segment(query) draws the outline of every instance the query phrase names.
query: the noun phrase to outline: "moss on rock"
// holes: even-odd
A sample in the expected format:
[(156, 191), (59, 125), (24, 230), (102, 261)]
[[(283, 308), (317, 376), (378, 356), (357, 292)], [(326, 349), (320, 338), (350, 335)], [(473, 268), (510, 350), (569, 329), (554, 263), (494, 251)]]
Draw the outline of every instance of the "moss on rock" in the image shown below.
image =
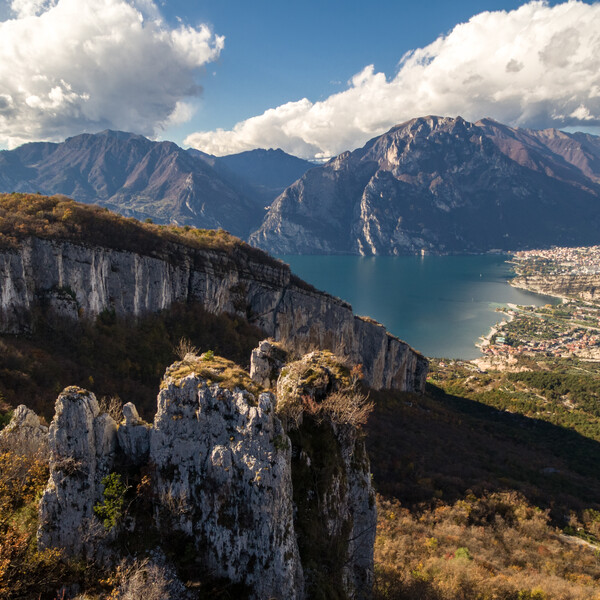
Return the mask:
[(222, 387), (231, 391), (237, 388), (244, 389), (257, 396), (264, 390), (261, 386), (251, 379), (248, 373), (233, 361), (215, 355), (210, 350), (199, 356), (189, 354), (182, 360), (174, 363), (168, 367), (161, 383), (161, 389), (165, 389), (169, 383), (177, 383), (189, 375), (194, 374), (206, 380), (208, 384), (217, 383)]

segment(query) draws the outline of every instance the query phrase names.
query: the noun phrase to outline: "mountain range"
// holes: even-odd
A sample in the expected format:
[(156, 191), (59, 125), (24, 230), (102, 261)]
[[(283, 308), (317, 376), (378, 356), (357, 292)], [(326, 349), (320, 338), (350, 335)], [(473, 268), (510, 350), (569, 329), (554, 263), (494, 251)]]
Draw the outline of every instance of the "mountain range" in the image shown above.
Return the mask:
[(315, 253), (382, 254), (408, 254), (422, 252), (480, 252), (495, 249), (508, 250), (539, 246), (599, 243), (600, 234), (600, 138), (582, 133), (571, 134), (552, 129), (540, 131), (511, 128), (487, 118), (472, 124), (463, 119), (430, 116), (411, 120), (368, 142), (363, 148), (341, 154), (322, 166), (311, 169), (274, 201), (260, 228), (250, 238), (251, 243), (277, 254)]
[[(84, 134), (69, 138), (62, 143), (29, 143), (10, 151), (0, 151), (0, 191), (39, 192), (46, 194), (63, 194), (82, 202), (99, 204), (122, 214), (143, 220), (149, 218), (159, 223), (173, 223), (206, 228), (223, 228), (245, 239), (252, 230), (259, 226), (264, 216), (264, 207), (313, 165), (309, 162), (286, 154), (280, 150), (256, 150), (232, 156), (219, 158), (193, 150), (186, 151), (172, 142), (154, 142), (142, 136), (124, 132), (106, 130), (97, 134)], [(253, 167), (258, 162), (261, 168)]]
[(31, 143), (0, 154), (0, 191), (61, 193), (83, 202), (101, 204), (126, 216), (207, 228), (223, 228), (274, 254), (314, 253), (391, 254), (483, 252), (555, 245), (581, 245), (600, 243), (600, 138), (589, 134), (512, 128), (488, 118), (472, 123), (460, 118), (429, 116), (410, 120), (369, 141), (363, 148), (343, 153), (320, 166), (276, 150), (255, 150), (219, 158), (194, 149), (186, 150), (170, 142), (154, 142), (135, 134), (111, 131), (78, 135), (60, 143)]

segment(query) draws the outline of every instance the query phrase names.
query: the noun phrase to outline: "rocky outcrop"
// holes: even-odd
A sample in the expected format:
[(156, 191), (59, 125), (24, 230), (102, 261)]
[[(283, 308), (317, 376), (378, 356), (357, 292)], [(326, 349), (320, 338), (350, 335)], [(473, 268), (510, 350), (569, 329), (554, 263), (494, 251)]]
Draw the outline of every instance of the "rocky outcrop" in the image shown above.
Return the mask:
[(260, 385), (266, 389), (270, 389), (274, 387), (276, 383), (281, 369), (286, 362), (287, 352), (280, 345), (268, 340), (263, 340), (252, 352), (250, 366), (250, 377)]
[[(335, 419), (315, 419), (308, 413), (300, 426), (286, 432), (278, 415), (276, 397), (270, 392), (251, 393), (239, 385), (256, 388), (247, 374), (241, 375), (233, 363), (215, 357), (190, 355), (167, 370), (157, 401), (157, 412), (152, 427), (141, 422), (132, 403), (124, 405), (124, 420), (118, 427), (108, 414), (100, 414), (94, 394), (72, 386), (59, 396), (50, 430), (50, 479), (40, 505), (39, 545), (43, 548), (60, 548), (68, 555), (119, 562), (118, 546), (106, 543), (126, 537), (128, 553), (160, 555), (174, 539), (177, 552), (174, 562), (187, 560), (193, 566), (190, 577), (212, 578), (243, 586), (252, 599), (298, 600), (334, 589), (336, 597), (359, 600), (371, 597), (376, 516), (369, 466), (363, 439), (355, 426)], [(314, 383), (323, 395), (349, 374), (330, 354), (309, 357), (310, 365), (324, 358), (325, 380)], [(102, 524), (97, 510), (106, 500), (107, 479), (123, 478), (122, 503), (111, 513), (115, 521)], [(235, 386), (224, 378), (227, 373), (235, 379)], [(288, 377), (286, 386), (300, 385)]]
[[(305, 568), (305, 578), (308, 597), (317, 597), (317, 590), (326, 597), (333, 597), (339, 589), (345, 590), (348, 598), (361, 599), (370, 597), (373, 580), (373, 552), (376, 528), (375, 494), (371, 483), (370, 466), (363, 437), (357, 425), (357, 409), (368, 409), (366, 398), (360, 396), (355, 388), (358, 369), (354, 371), (329, 352), (315, 351), (287, 365), (281, 371), (277, 383), (277, 407), (280, 414), (285, 415), (292, 444), (292, 472), (296, 510), (296, 525), (301, 559)], [(328, 533), (324, 536), (320, 528), (315, 527), (316, 522), (321, 523)], [(319, 478), (314, 477), (315, 472), (321, 473)]]
[(222, 389), (218, 385), (208, 386), (205, 381), (192, 374), (183, 379), (167, 381), (167, 387), (159, 393), (158, 408), (151, 437), (150, 461), (156, 468), (155, 492), (159, 499), (160, 527), (185, 533), (201, 554), (202, 567), (214, 576), (245, 583), (253, 592), (253, 598), (303, 598), (303, 579), (296, 538), (294, 534), (289, 443), (279, 420), (275, 416), (274, 396), (265, 392), (256, 399), (247, 391)]
[(560, 274), (556, 275), (535, 275), (519, 276), (512, 279), (508, 282), (513, 286), (534, 292), (551, 296), (577, 298), (586, 301), (598, 301), (600, 298), (600, 274), (579, 274), (575, 275), (565, 274)]
[(127, 252), (103, 247), (32, 237), (21, 241), (17, 247), (0, 251), (0, 333), (18, 333), (30, 327), (30, 311), (37, 306), (55, 307), (63, 316), (91, 318), (108, 309), (121, 316), (135, 316), (167, 308), (175, 302), (197, 302), (212, 313), (235, 313), (261, 328), (266, 335), (292, 346), (299, 354), (315, 348), (328, 349), (354, 363), (362, 363), (366, 382), (375, 388), (393, 388), (418, 392), (424, 389), (427, 361), (410, 347), (390, 334), (380, 324), (354, 316), (350, 305), (325, 293), (315, 290), (291, 274), (288, 266), (257, 251), (240, 248), (228, 250), (201, 250), (174, 244), (166, 251)]
[(130, 464), (138, 466), (146, 463), (148, 459), (150, 444), (150, 425), (142, 421), (134, 404), (130, 402), (124, 405), (122, 410), (124, 418), (117, 431), (119, 445)]
[(97, 535), (103, 533), (94, 516), (93, 508), (103, 495), (102, 479), (110, 473), (113, 466), (116, 447), (117, 425), (107, 413), (99, 414), (99, 408), (94, 394), (77, 387), (68, 387), (60, 394), (56, 402), (54, 418), (49, 428), (50, 478), (40, 504), (40, 524), (38, 532), (38, 541), (41, 547), (56, 547), (64, 549), (68, 555), (92, 556), (96, 553)]
[(33, 455), (46, 456), (48, 448), (48, 427), (42, 424), (38, 416), (30, 409), (23, 405), (19, 405), (14, 411), (10, 422), (5, 428), (0, 431), (0, 450), (6, 448), (18, 454), (28, 456)]
[(401, 123), (357, 150), (342, 153), (324, 165), (313, 168), (291, 185), (272, 203), (262, 224), (249, 238), (252, 244), (277, 254), (321, 254), (404, 255), (425, 252), (440, 253), (483, 252), (494, 249), (510, 250), (553, 245), (590, 245), (598, 242), (600, 183), (600, 137), (551, 130), (535, 131), (510, 128), (488, 118), (473, 124), (461, 118), (426, 116)]

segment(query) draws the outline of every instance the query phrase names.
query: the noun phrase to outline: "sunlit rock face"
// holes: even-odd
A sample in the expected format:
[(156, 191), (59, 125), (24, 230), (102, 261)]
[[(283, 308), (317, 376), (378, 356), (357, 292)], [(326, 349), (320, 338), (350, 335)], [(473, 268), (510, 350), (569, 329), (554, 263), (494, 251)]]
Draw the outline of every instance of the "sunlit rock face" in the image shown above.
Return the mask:
[(5, 428), (0, 431), (0, 451), (6, 448), (18, 454), (27, 456), (36, 455), (42, 457), (47, 456), (48, 446), (48, 427), (42, 425), (38, 416), (30, 409), (23, 405), (19, 405), (14, 411), (10, 422)]
[(410, 120), (369, 141), (364, 147), (341, 154), (324, 165), (315, 167), (290, 186), (272, 203), (262, 224), (250, 237), (251, 244), (277, 254), (325, 254), (404, 255), (424, 252), (441, 253), (484, 252), (494, 249), (512, 250), (553, 245), (586, 245), (598, 243), (600, 183), (600, 138), (579, 133), (571, 134), (554, 130), (538, 131), (512, 128), (486, 118), (473, 124), (461, 118), (427, 116)]
[(68, 387), (60, 394), (56, 402), (54, 418), (49, 429), (48, 442), (50, 454), (50, 478), (40, 504), (40, 522), (37, 539), (42, 548), (54, 547), (63, 548), (68, 555), (94, 556), (98, 542), (97, 535), (104, 538), (102, 529), (93, 513), (93, 507), (102, 497), (103, 488), (102, 479), (109, 474), (113, 466), (116, 447), (117, 425), (107, 413), (99, 414), (99, 408), (94, 394), (77, 387)]
[(286, 362), (287, 352), (279, 345), (269, 340), (264, 340), (260, 342), (259, 346), (252, 351), (250, 365), (250, 377), (260, 385), (267, 389), (273, 388), (276, 384), (281, 369)]
[[(286, 428), (277, 413), (277, 397), (271, 392), (260, 392), (246, 373), (243, 377), (255, 394), (224, 379), (231, 362), (189, 356), (167, 369), (157, 401), (157, 412), (152, 426), (141, 421), (134, 406), (128, 402), (123, 409), (124, 417), (118, 426), (106, 412), (101, 415), (94, 395), (76, 386), (65, 389), (57, 399), (55, 416), (49, 429), (50, 479), (40, 504), (38, 541), (41, 548), (60, 548), (69, 556), (119, 563), (119, 540), (126, 539), (129, 553), (167, 552), (167, 544), (176, 539), (177, 555), (171, 561), (183, 560), (199, 579), (209, 577), (243, 586), (251, 599), (270, 598), (300, 600), (316, 592), (335, 590), (337, 597), (359, 600), (371, 597), (376, 513), (368, 459), (360, 430), (353, 424), (307, 414), (298, 427), (287, 421)], [(305, 391), (320, 398), (339, 389), (338, 381), (347, 382), (346, 374), (341, 378), (332, 353), (311, 353), (306, 360), (313, 366), (322, 361), (321, 375)], [(126, 500), (112, 525), (103, 521), (97, 509), (107, 502), (108, 479), (117, 476), (126, 484), (122, 493)], [(278, 383), (299, 386), (282, 368)], [(220, 373), (212, 369), (215, 364), (225, 365)], [(15, 422), (10, 426), (14, 432), (20, 425)]]
[(202, 555), (202, 567), (215, 575), (246, 584), (257, 598), (301, 598), (303, 587), (302, 572), (294, 530), (289, 440), (274, 412), (274, 397), (266, 392), (257, 398), (243, 390), (228, 391), (191, 375), (182, 380), (169, 383), (159, 395), (157, 412), (151, 436), (150, 462), (156, 467), (155, 493), (158, 497), (161, 527), (178, 530), (186, 534)]

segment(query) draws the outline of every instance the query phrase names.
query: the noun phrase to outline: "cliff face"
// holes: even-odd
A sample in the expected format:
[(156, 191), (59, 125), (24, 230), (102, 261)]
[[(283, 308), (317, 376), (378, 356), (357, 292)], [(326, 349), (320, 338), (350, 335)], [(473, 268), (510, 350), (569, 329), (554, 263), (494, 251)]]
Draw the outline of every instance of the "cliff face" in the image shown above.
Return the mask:
[[(50, 479), (40, 505), (39, 545), (44, 548), (60, 548), (68, 555), (118, 563), (121, 558), (120, 542), (125, 538), (127, 555), (175, 551), (170, 560), (191, 579), (201, 581), (212, 578), (242, 585), (251, 599), (300, 600), (330, 586), (337, 598), (361, 600), (371, 596), (376, 515), (368, 460), (363, 439), (354, 425), (313, 419), (307, 414), (300, 428), (287, 432), (276, 413), (276, 397), (268, 391), (255, 395), (238, 386), (231, 390), (210, 380), (217, 376), (203, 357), (188, 356), (167, 370), (157, 402), (157, 411), (153, 425), (141, 423), (132, 404), (124, 406), (124, 419), (118, 426), (108, 414), (101, 414), (94, 395), (78, 387), (67, 388), (59, 397), (50, 430)], [(108, 477), (123, 483), (120, 495), (109, 491)], [(111, 502), (113, 522), (101, 524), (104, 508)]]
[(352, 362), (362, 364), (366, 382), (375, 388), (393, 388), (417, 392), (423, 390), (428, 362), (405, 343), (387, 333), (382, 326), (355, 316), (347, 303), (311, 288), (293, 276), (286, 264), (264, 261), (238, 249), (227, 251), (193, 249), (185, 246), (174, 246), (171, 251), (153, 256), (64, 241), (31, 237), (21, 241), (16, 249), (7, 249), (0, 252), (0, 333), (17, 333), (28, 329), (28, 312), (39, 303), (45, 303), (61, 315), (72, 318), (93, 317), (105, 310), (114, 310), (118, 315), (135, 316), (169, 307), (174, 302), (196, 301), (215, 314), (226, 312), (237, 314), (263, 329), (266, 335), (290, 344), (300, 353), (316, 347), (330, 350)]
[(578, 298), (587, 301), (596, 301), (600, 300), (600, 274), (578, 275), (561, 274), (559, 275), (540, 275), (520, 276), (513, 278), (510, 282), (512, 286), (543, 294), (554, 296)]
[(487, 119), (473, 124), (459, 118), (429, 116), (411, 120), (368, 142), (363, 148), (341, 154), (324, 165), (311, 169), (281, 194), (270, 207), (261, 227), (250, 236), (251, 244), (281, 254), (309, 253), (378, 254), (412, 254), (422, 252), (480, 252), (492, 249), (513, 249), (551, 245), (589, 245), (598, 241), (600, 183), (599, 138), (549, 130), (538, 132), (511, 128)]

